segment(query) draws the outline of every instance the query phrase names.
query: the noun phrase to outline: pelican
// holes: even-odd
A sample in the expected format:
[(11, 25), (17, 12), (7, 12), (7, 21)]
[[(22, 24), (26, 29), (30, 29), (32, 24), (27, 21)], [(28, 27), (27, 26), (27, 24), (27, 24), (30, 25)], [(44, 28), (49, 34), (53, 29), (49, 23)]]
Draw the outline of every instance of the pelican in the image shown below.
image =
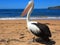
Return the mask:
[(49, 37), (51, 37), (51, 33), (49, 27), (45, 24), (40, 23), (35, 21), (31, 21), (30, 18), (31, 13), (34, 7), (34, 1), (32, 0), (30, 0), (24, 11), (22, 12), (21, 16), (25, 16), (27, 13), (27, 21), (26, 19), (27, 23), (27, 27), (30, 32), (32, 32), (32, 34), (34, 34), (36, 36), (41, 38), (46, 41), (49, 41)]

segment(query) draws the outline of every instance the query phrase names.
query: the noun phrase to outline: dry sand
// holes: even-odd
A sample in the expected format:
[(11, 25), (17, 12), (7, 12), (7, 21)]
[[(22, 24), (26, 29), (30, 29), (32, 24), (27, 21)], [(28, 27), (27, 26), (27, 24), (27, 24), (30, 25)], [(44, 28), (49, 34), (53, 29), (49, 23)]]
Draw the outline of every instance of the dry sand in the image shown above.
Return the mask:
[(50, 43), (45, 43), (43, 44), (43, 42), (34, 42), (28, 41), (34, 37), (35, 36), (31, 34), (33, 33), (30, 33), (27, 29), (26, 25), (26, 21), (24, 20), (0, 20), (0, 45), (56, 45), (60, 45), (60, 20), (36, 20), (36, 21), (47, 24), (49, 27), (52, 34), (52, 35), (51, 39), (50, 37), (51, 41)]

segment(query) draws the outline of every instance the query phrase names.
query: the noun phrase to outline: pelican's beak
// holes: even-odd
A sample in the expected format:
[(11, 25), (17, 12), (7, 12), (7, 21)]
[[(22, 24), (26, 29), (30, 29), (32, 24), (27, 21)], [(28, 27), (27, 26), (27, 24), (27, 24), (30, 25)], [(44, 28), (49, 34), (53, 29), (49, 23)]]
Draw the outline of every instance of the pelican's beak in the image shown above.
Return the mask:
[(22, 13), (21, 16), (25, 16), (28, 12), (32, 5), (32, 3), (28, 3), (28, 4)]

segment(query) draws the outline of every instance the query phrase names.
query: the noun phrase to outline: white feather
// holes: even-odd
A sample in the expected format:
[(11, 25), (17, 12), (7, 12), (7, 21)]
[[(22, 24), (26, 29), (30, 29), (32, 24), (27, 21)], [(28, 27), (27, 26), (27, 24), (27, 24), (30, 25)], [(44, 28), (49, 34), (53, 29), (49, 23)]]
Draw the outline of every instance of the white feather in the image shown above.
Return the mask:
[(31, 23), (38, 23), (36, 22), (30, 21), (32, 22), (28, 22), (27, 26), (29, 31), (31, 31), (31, 30), (35, 33), (41, 32), (40, 29), (35, 25)]

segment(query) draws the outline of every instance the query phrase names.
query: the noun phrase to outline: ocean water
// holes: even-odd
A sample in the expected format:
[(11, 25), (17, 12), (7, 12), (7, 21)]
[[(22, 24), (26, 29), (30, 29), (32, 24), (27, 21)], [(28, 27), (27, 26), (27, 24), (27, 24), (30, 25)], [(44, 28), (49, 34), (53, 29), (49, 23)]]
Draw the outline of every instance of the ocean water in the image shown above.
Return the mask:
[[(35, 9), (32, 11), (31, 18), (34, 19), (60, 19), (60, 9)], [(21, 17), (21, 13), (22, 13), (24, 9), (0, 9), (0, 19), (21, 19), (19, 18), (23, 19), (27, 18), (25, 17), (27, 16)]]

